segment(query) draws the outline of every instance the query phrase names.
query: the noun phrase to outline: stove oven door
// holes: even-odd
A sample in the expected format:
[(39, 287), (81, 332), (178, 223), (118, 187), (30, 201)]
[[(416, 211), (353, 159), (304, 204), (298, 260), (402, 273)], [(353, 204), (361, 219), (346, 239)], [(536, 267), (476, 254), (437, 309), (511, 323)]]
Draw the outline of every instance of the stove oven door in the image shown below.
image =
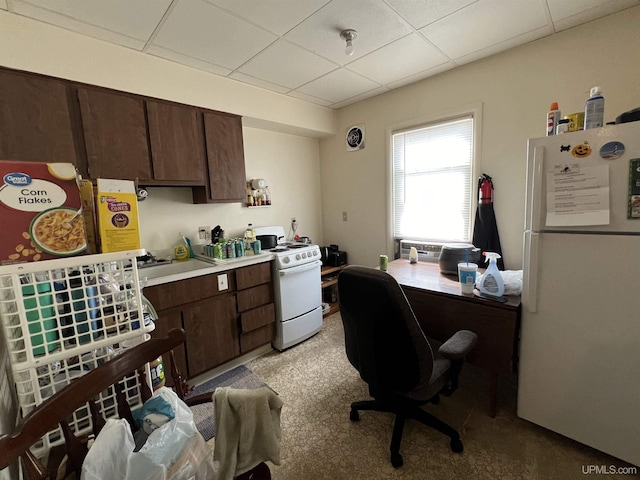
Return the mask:
[(321, 297), (321, 261), (318, 260), (311, 263), (285, 269), (278, 271), (277, 292), (280, 313), (279, 320), (284, 321), (290, 320), (313, 310), (320, 306), (322, 302)]

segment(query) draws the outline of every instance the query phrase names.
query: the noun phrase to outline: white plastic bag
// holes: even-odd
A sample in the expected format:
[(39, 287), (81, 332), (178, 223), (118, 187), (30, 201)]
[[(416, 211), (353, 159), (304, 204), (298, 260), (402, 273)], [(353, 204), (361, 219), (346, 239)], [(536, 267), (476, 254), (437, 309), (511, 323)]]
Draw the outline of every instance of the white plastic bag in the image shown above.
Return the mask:
[(175, 418), (151, 433), (145, 444), (138, 452), (134, 452), (135, 442), (128, 423), (123, 419), (109, 419), (96, 439), (83, 464), (81, 480), (92, 480), (114, 479), (123, 480), (213, 480), (217, 478), (212, 452), (196, 428), (191, 410), (171, 389), (163, 387), (154, 392), (154, 396), (162, 396), (172, 407), (175, 413)]

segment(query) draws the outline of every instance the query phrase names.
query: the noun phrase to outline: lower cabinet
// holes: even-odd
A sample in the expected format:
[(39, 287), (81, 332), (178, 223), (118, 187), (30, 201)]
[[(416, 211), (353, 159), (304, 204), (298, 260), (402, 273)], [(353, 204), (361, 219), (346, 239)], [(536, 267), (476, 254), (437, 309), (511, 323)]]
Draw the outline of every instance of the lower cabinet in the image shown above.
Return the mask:
[(186, 345), (189, 375), (191, 377), (201, 374), (227, 361), (240, 355), (238, 336), (236, 305), (236, 297), (232, 294), (225, 294), (206, 299), (195, 303), (183, 309), (183, 319), (186, 336)]
[[(172, 328), (183, 328), (186, 333), (186, 343), (173, 351), (176, 363), (184, 378), (193, 378), (230, 360), (273, 341), (275, 334), (275, 311), (270, 261), (219, 273), (144, 288), (144, 294), (156, 309), (158, 317), (152, 336), (164, 337)], [(218, 275), (227, 275), (229, 286), (228, 290), (218, 291)], [(171, 385), (169, 362), (165, 359), (167, 384)]]
[(258, 347), (273, 342), (275, 335), (275, 312), (273, 288), (271, 277), (271, 263), (261, 263), (236, 270), (237, 291), (237, 307), (239, 315), (240, 337), (240, 347), (242, 355)]

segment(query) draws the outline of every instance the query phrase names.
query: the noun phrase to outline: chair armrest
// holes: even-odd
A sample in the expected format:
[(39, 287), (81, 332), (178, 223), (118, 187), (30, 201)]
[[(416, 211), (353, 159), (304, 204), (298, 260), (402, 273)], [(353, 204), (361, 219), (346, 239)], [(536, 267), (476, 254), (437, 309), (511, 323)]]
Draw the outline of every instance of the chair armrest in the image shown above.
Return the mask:
[(442, 344), (438, 350), (441, 355), (450, 360), (454, 360), (462, 358), (471, 351), (477, 342), (477, 336), (475, 333), (468, 330), (460, 330), (451, 337), (443, 344)]

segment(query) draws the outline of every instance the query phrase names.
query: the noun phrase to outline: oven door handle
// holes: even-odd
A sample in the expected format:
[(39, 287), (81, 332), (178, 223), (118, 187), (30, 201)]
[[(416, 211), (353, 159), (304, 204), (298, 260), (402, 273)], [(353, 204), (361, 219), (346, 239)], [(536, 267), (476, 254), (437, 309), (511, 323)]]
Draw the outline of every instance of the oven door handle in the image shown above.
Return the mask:
[(292, 275), (315, 269), (323, 263), (319, 260), (310, 263), (299, 266), (281, 270), (279, 270), (279, 275), (282, 277)]

